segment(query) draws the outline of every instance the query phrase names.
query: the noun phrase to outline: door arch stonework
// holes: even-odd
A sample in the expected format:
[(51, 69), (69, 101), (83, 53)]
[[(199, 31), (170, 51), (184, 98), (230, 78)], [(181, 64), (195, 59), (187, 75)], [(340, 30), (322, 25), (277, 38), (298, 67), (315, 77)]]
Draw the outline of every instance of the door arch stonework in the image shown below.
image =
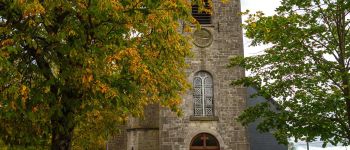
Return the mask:
[(224, 142), (220, 134), (215, 130), (210, 129), (206, 128), (202, 128), (200, 127), (196, 129), (187, 130), (189, 131), (187, 135), (186, 136), (184, 145), (185, 144), (183, 148), (185, 148), (182, 150), (190, 150), (190, 146), (193, 138), (197, 135), (201, 133), (208, 133), (212, 135), (218, 140), (220, 148), (220, 150), (223, 150), (227, 148), (227, 146)]
[(201, 133), (197, 135), (191, 140), (190, 150), (220, 150), (220, 147), (219, 142), (216, 138), (216, 137), (208, 133)]

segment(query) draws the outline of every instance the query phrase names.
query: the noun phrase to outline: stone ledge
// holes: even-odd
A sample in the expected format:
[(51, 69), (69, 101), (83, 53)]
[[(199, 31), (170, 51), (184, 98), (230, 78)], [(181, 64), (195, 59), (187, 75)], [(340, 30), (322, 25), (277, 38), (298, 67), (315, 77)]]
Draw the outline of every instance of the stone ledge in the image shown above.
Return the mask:
[[(216, 26), (212, 23), (210, 24), (200, 24), (201, 28), (213, 28)], [(194, 24), (190, 24), (190, 28), (191, 27), (195, 28), (197, 26)]]
[(190, 121), (218, 121), (219, 120), (218, 116), (190, 116)]
[(141, 131), (150, 130), (159, 130), (159, 128), (155, 128), (145, 127), (137, 127), (135, 128), (127, 128), (126, 131), (136, 131), (143, 130)]

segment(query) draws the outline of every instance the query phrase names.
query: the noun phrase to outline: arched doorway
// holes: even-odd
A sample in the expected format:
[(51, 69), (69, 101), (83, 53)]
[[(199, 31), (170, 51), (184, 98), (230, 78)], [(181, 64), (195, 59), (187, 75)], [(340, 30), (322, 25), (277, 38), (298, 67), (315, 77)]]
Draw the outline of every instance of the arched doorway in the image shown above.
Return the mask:
[(190, 150), (220, 150), (219, 142), (218, 141), (213, 135), (206, 133), (201, 133), (197, 135), (192, 139), (190, 147)]

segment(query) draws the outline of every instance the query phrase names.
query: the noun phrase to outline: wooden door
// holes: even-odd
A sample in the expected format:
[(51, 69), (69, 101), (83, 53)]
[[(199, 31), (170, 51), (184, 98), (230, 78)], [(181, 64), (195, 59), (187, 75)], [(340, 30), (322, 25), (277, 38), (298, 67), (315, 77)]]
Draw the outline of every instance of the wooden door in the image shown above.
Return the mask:
[(217, 140), (213, 135), (206, 133), (201, 133), (197, 135), (192, 139), (190, 147), (190, 150), (220, 150), (219, 142)]

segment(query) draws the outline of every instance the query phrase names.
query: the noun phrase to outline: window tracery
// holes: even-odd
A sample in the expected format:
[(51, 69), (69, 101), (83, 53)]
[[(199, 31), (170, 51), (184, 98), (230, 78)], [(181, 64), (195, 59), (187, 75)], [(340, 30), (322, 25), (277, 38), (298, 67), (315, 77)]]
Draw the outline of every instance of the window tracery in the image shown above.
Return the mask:
[(194, 116), (213, 116), (213, 81), (212, 76), (208, 73), (204, 71), (201, 71), (195, 74), (193, 81), (194, 93), (193, 95), (194, 99)]

